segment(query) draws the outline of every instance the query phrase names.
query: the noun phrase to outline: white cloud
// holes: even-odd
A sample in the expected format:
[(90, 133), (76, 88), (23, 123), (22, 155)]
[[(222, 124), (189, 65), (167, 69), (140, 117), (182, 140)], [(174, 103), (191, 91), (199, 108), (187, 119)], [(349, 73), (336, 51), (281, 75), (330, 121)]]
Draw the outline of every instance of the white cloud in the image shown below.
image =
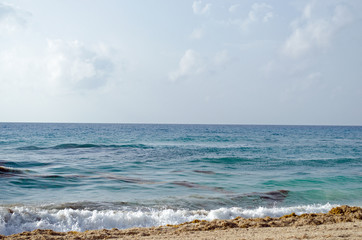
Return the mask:
[[(252, 25), (256, 23), (266, 23), (270, 21), (274, 16), (273, 7), (270, 5), (266, 3), (255, 3), (250, 6), (250, 10), (247, 13), (247, 17), (245, 18), (238, 18), (230, 19), (226, 21), (224, 21), (225, 24), (230, 25), (234, 25), (238, 26), (244, 30), (245, 31), (247, 31), (250, 27)], [(229, 12), (231, 13), (235, 13), (232, 15), (236, 15), (235, 12), (239, 9), (240, 5), (236, 4), (229, 7)]]
[(108, 85), (113, 74), (115, 62), (107, 47), (101, 44), (94, 46), (87, 46), (79, 41), (49, 40), (46, 48), (33, 49), (26, 45), (16, 45), (7, 50), (0, 51), (0, 91), (17, 92), (32, 92), (36, 91), (39, 95), (46, 94), (55, 95), (82, 92), (100, 88)]
[(205, 64), (200, 54), (195, 51), (191, 49), (188, 49), (184, 54), (180, 60), (178, 69), (175, 71), (169, 74), (169, 76), (170, 80), (175, 81), (183, 77), (185, 77), (199, 74), (205, 71)]
[[(13, 41), (13, 34), (8, 36), (3, 35), (4, 39), (5, 47), (0, 50), (0, 87), (4, 91), (17, 88), (17, 91), (34, 91), (36, 88), (38, 92), (59, 93), (93, 89), (106, 85), (114, 67), (110, 55), (109, 50), (104, 45), (100, 44), (96, 46), (88, 46), (78, 41), (48, 40), (45, 48), (28, 41), (27, 39), (15, 42)], [(11, 33), (24, 27), (27, 23), (27, 19), (31, 14), (23, 10), (6, 4), (0, 3), (0, 33)], [(18, 35), (22, 37), (25, 31), (18, 31)]]
[(236, 11), (240, 6), (240, 4), (236, 4), (231, 6), (230, 6), (228, 10), (229, 10), (230, 13), (232, 13)]
[(241, 22), (241, 26), (245, 31), (252, 23), (257, 22), (267, 22), (274, 17), (273, 11), (273, 7), (265, 3), (254, 3), (251, 7), (251, 9), (248, 14), (248, 17), (244, 20)]
[(218, 71), (224, 69), (230, 62), (231, 64), (232, 59), (227, 51), (225, 50), (218, 52), (213, 56), (209, 57), (203, 57), (197, 52), (189, 48), (180, 59), (178, 69), (174, 71), (169, 74), (169, 79), (172, 81), (176, 81), (183, 78), (186, 78), (203, 74), (214, 74)]
[(113, 71), (114, 65), (109, 55), (109, 51), (105, 46), (101, 45), (90, 47), (78, 41), (48, 40), (47, 55), (47, 70), (49, 74), (49, 80), (51, 85), (56, 88), (60, 88), (64, 90), (74, 90), (95, 89), (106, 85), (109, 78)]
[(203, 33), (204, 34), (202, 29), (200, 28), (196, 28), (198, 29), (194, 29), (190, 36), (191, 39), (201, 39), (203, 37)]
[(27, 19), (31, 14), (27, 12), (20, 9), (18, 9), (10, 5), (4, 4), (5, 3), (0, 3), (0, 31), (3, 32), (13, 32), (20, 28), (24, 27), (27, 23)]
[(203, 4), (201, 0), (199, 1), (194, 1), (192, 7), (194, 13), (200, 15), (206, 14), (210, 12), (211, 7), (211, 3)]
[[(352, 19), (349, 9), (344, 6), (338, 5), (334, 7), (333, 11), (328, 12), (325, 16), (315, 17), (315, 15), (321, 16), (319, 14), (314, 14), (319, 11), (318, 7), (310, 3), (305, 6), (302, 16), (291, 24), (292, 30), (292, 34), (288, 38), (285, 43), (282, 50), (286, 56), (295, 58), (300, 57), (315, 49), (325, 48), (328, 47), (335, 33), (349, 23)], [(320, 6), (322, 10), (329, 9), (325, 6)]]

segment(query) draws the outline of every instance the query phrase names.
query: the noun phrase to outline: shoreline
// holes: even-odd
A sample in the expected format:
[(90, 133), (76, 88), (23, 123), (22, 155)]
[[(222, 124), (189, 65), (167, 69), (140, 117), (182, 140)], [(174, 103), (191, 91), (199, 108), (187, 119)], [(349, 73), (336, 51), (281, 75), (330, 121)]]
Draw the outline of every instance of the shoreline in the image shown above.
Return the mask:
[(277, 218), (268, 217), (247, 219), (240, 217), (230, 220), (215, 220), (211, 221), (197, 220), (176, 225), (169, 225), (157, 227), (143, 228), (133, 228), (120, 230), (116, 229), (106, 230), (89, 230), (82, 232), (57, 232), (50, 230), (35, 230), (31, 232), (25, 232), (6, 236), (0, 235), (0, 239), (106, 239), (185, 239), (189, 238), (196, 239), (281, 239), (292, 237), (295, 239), (305, 239), (313, 237), (313, 239), (323, 239), (335, 237), (346, 239), (362, 239), (362, 208), (356, 207), (344, 206), (332, 208), (328, 213), (313, 213), (297, 215), (294, 213)]

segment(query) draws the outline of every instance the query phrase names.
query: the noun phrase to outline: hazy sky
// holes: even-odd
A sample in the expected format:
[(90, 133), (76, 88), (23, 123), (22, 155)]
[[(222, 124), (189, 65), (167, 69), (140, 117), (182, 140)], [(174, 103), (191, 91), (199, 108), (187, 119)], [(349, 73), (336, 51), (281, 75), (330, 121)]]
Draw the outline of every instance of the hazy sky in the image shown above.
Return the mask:
[(314, 1), (266, 0), (256, 1), (238, 0), (209, 1), (167, 0), (12, 0), (0, 1), (0, 121), (152, 123), (216, 123), (239, 124), (329, 124), (362, 125), (362, 0), (318, 0)]

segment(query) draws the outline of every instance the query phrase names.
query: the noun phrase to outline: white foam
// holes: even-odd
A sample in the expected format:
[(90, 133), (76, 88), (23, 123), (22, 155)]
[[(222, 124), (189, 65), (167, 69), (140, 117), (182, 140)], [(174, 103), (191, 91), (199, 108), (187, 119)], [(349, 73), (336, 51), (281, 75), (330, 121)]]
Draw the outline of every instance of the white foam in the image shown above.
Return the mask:
[(20, 206), (12, 207), (11, 210), (7, 207), (0, 207), (0, 234), (5, 235), (9, 235), (25, 231), (31, 231), (37, 229), (51, 229), (57, 231), (82, 231), (94, 229), (107, 229), (116, 228), (120, 229), (136, 227), (147, 227), (164, 225), (169, 224), (177, 224), (198, 219), (202, 220), (225, 219), (232, 219), (238, 216), (246, 218), (265, 217), (265, 216), (278, 217), (294, 212), (299, 215), (305, 213), (320, 213), (327, 212), (336, 205), (326, 204), (324, 205), (311, 205), (288, 207), (277, 207), (269, 208), (261, 207), (254, 209), (247, 209), (235, 207), (231, 208), (222, 208), (208, 211), (204, 210), (179, 210), (165, 209), (161, 210), (151, 209), (147, 211), (95, 210), (75, 210), (71, 209), (53, 210), (31, 207)]

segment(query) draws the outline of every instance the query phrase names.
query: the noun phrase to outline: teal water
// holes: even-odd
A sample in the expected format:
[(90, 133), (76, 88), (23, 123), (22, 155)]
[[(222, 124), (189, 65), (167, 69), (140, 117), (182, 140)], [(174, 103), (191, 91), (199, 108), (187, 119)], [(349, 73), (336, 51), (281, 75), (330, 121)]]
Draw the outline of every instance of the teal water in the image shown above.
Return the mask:
[(62, 124), (30, 123), (0, 123), (0, 234), (7, 234), (40, 228), (48, 228), (60, 231), (147, 226), (178, 223), (195, 219), (231, 218), (235, 217), (277, 216), (294, 212), (324, 212), (336, 205), (344, 204), (362, 206), (362, 127), (332, 126), (263, 126), (241, 125), (160, 125), (126, 124)]

